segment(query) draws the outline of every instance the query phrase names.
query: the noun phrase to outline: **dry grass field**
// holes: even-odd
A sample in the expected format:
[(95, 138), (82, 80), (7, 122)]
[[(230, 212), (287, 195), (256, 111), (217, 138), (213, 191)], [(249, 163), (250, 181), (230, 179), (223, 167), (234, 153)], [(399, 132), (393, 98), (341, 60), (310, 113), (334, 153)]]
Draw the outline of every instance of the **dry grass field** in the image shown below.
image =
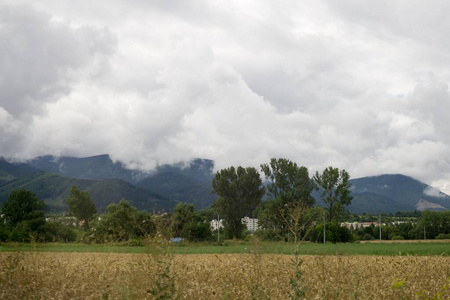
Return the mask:
[(62, 253), (12, 252), (0, 253), (0, 299), (201, 299), (289, 299), (293, 292), (306, 288), (306, 299), (450, 299), (450, 257), (440, 256), (299, 256), (303, 261), (300, 268), (301, 273), (296, 271), (295, 256), (265, 254), (173, 255), (163, 250), (147, 254), (92, 253)]

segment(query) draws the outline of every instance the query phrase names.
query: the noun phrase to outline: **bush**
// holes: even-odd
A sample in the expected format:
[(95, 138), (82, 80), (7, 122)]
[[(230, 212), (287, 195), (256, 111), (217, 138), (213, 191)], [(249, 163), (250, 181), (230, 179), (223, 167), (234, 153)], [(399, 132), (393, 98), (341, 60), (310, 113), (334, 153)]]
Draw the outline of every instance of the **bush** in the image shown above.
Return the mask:
[(405, 240), (403, 236), (397, 235), (396, 235), (392, 237), (391, 240)]
[(70, 227), (66, 226), (61, 223), (57, 222), (48, 222), (44, 225), (43, 230), (44, 232), (43, 241), (50, 242), (60, 241), (63, 242), (72, 242), (76, 240), (77, 239), (77, 235), (74, 229)]
[(439, 234), (439, 235), (434, 238), (436, 239), (450, 239), (450, 234), (446, 234), (443, 233)]
[(375, 238), (371, 235), (367, 233), (363, 235), (362, 240), (374, 240)]

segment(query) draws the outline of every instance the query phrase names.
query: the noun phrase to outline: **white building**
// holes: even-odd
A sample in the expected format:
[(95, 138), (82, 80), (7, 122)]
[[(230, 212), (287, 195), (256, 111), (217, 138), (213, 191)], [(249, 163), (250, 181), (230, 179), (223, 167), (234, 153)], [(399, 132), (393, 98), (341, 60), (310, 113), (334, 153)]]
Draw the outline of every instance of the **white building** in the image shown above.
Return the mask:
[(220, 219), (219, 221), (216, 219), (212, 219), (214, 220), (211, 220), (210, 224), (211, 228), (213, 231), (217, 231), (219, 229), (217, 228), (221, 228), (225, 227), (223, 225), (223, 219)]
[[(252, 232), (253, 232), (259, 229), (258, 224), (258, 219), (254, 218), (245, 217), (240, 220), (243, 222), (241, 223), (246, 225), (247, 229), (248, 230)], [(223, 219), (219, 219), (221, 220), (219, 221), (216, 219), (212, 219), (210, 223), (211, 228), (213, 231), (217, 231), (219, 227), (220, 228), (223, 228)]]
[(242, 223), (246, 225), (247, 229), (251, 232), (253, 232), (259, 229), (258, 224), (258, 219), (254, 218), (245, 217), (242, 219)]

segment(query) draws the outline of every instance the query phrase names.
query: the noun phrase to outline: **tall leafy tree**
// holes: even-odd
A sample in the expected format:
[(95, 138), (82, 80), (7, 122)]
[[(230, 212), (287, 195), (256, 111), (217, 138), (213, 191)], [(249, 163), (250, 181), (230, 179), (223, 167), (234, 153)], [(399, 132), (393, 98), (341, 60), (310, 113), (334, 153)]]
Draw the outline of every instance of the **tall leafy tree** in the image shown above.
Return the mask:
[(330, 166), (324, 170), (321, 175), (317, 170), (313, 178), (316, 184), (316, 190), (321, 191), (321, 197), (325, 204), (328, 212), (328, 220), (330, 221), (338, 219), (341, 214), (345, 211), (345, 207), (350, 205), (353, 198), (350, 191), (351, 185), (349, 181), (350, 177), (347, 171), (334, 168)]
[(301, 201), (306, 206), (312, 206), (314, 203), (314, 198), (311, 196), (314, 186), (309, 176), (308, 169), (303, 166), (298, 166), (296, 163), (284, 158), (271, 158), (270, 163), (261, 165), (261, 168), (268, 182), (267, 188), (268, 194), (268, 198), (276, 201), (278, 204), (283, 205), (293, 201)]
[[(261, 169), (264, 173), (267, 184), (267, 201), (262, 203), (258, 210), (258, 214), (259, 222), (264, 229), (269, 230), (273, 230), (273, 234), (278, 236), (285, 239), (290, 230), (286, 226), (286, 222), (290, 222), (287, 207), (301, 207), (305, 211), (314, 204), (314, 198), (310, 195), (314, 189), (314, 184), (309, 176), (308, 169), (303, 166), (298, 166), (296, 163), (284, 158), (272, 158), (268, 164), (262, 164)], [(298, 224), (302, 226), (305, 224)]]
[(236, 169), (231, 167), (218, 171), (212, 181), (213, 192), (217, 194), (219, 197), (215, 204), (215, 206), (220, 214), (224, 217), (225, 221), (224, 227), (229, 238), (241, 238), (244, 227), (241, 220), (245, 216), (250, 214), (253, 210), (261, 201), (264, 194), (264, 189), (261, 178), (257, 170), (251, 167), (245, 168), (240, 166)]
[(89, 193), (85, 191), (81, 191), (76, 188), (76, 186), (72, 186), (70, 190), (69, 195), (66, 200), (66, 202), (68, 205), (69, 213), (76, 217), (79, 221), (83, 221), (85, 229), (89, 229), (89, 223), (93, 216), (96, 212), (96, 208), (90, 197)]

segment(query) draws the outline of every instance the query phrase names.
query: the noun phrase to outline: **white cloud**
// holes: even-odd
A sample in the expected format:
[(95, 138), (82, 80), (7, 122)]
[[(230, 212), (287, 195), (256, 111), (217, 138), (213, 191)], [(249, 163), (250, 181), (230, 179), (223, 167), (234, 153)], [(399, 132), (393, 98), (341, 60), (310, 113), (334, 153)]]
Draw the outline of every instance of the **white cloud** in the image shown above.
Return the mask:
[(47, 154), (84, 156), (107, 153), (134, 166), (151, 168), (158, 164), (200, 157), (215, 159), (218, 168), (239, 164), (257, 166), (272, 157), (285, 157), (318, 171), (330, 165), (348, 169), (353, 177), (390, 173), (404, 173), (449, 192), (450, 174), (449, 170), (450, 130), (446, 123), (450, 116), (449, 81), (450, 44), (446, 38), (450, 23), (443, 12), (448, 10), (447, 2), (439, 1), (432, 6), (421, 1), (338, 2), (334, 1), (282, 1), (276, 5), (269, 1), (79, 1), (75, 2), (38, 0), (0, 6), (0, 57), (0, 149), (5, 156), (24, 157)]
[(423, 192), (425, 194), (434, 197), (441, 197), (441, 198), (446, 196), (446, 195), (442, 193), (437, 189), (430, 186), (429, 186), (425, 188)]

